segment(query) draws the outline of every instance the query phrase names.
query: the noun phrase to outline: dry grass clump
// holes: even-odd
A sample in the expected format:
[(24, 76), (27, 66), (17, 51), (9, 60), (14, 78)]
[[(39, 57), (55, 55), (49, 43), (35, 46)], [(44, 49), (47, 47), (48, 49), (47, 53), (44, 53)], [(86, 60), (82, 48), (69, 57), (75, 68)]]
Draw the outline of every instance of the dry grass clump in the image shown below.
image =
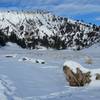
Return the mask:
[(88, 64), (92, 64), (93, 62), (92, 58), (90, 56), (86, 56), (85, 59), (85, 63)]
[(96, 76), (96, 80), (100, 80), (100, 74), (97, 73)]

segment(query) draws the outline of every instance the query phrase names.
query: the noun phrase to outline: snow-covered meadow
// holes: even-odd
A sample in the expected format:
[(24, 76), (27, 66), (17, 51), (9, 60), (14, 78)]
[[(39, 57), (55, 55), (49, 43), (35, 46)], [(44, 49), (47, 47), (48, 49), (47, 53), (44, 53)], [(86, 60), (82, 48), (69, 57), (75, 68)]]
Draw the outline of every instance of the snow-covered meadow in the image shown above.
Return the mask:
[[(8, 45), (4, 47), (0, 48), (0, 100), (100, 100), (100, 81), (93, 82), (90, 84), (84, 87), (70, 87), (68, 84), (68, 83), (65, 78), (63, 71), (63, 65), (66, 60), (70, 60), (75, 61), (79, 63), (84, 67), (89, 69), (93, 69), (100, 68), (99, 64), (100, 62), (100, 49), (99, 44), (97, 44), (91, 47), (80, 51), (64, 50), (30, 50), (22, 49), (14, 44), (12, 44), (8, 43)], [(91, 58), (92, 62), (91, 64), (86, 63), (86, 59)]]

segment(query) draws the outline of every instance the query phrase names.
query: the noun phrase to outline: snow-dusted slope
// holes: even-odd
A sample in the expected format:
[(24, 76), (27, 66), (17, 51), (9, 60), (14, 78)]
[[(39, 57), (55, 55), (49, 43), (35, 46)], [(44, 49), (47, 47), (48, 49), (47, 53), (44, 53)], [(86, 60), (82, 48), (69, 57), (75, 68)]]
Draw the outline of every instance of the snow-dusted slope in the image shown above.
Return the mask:
[[(24, 47), (29, 48), (36, 48), (36, 45), (44, 46), (48, 48), (49, 47), (59, 49), (71, 48), (76, 49), (81, 49), (89, 46), (93, 44), (99, 40), (99, 30), (97, 26), (92, 27), (94, 26), (88, 24), (82, 23), (84, 22), (77, 21), (70, 19), (57, 16), (53, 15), (52, 13), (40, 11), (36, 12), (20, 11), (0, 11), (0, 32), (6, 34), (8, 37), (8, 41), (12, 41), (13, 34), (16, 34), (17, 36), (14, 42), (18, 43), (16, 44), (22, 44), (18, 42), (18, 38), (23, 40), (21, 42), (23, 41), (25, 45)], [(9, 39), (10, 35), (12, 37)]]
[[(99, 100), (100, 98), (100, 81), (97, 81), (90, 84), (84, 87), (70, 87), (64, 75), (63, 68), (63, 64), (67, 59), (67, 61), (71, 60), (81, 64), (81, 66), (85, 67), (85, 68), (90, 70), (95, 69), (100, 69), (100, 46), (96, 45), (90, 48), (79, 51), (67, 50), (31, 50), (23, 49), (14, 44), (8, 43), (7, 46), (0, 48), (0, 100)], [(93, 61), (93, 63), (91, 64), (86, 64), (85, 62), (85, 58), (86, 56), (90, 56)], [(35, 59), (38, 59), (45, 61), (45, 64), (37, 63), (36, 63), (33, 61), (31, 61)], [(75, 68), (76, 63), (74, 63), (70, 62), (69, 65), (73, 65)], [(94, 70), (96, 74), (96, 71), (100, 71), (98, 70)], [(21, 58), (26, 58), (26, 60), (24, 59)], [(79, 64), (77, 65), (80, 66)]]

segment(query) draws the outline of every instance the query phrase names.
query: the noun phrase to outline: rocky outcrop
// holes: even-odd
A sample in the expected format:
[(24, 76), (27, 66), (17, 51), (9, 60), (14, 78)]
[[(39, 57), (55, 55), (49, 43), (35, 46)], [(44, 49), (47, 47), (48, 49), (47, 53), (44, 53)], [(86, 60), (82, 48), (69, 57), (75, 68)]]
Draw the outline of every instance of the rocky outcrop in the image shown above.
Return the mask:
[(67, 81), (68, 81), (70, 86), (83, 86), (90, 83), (91, 81), (91, 77), (90, 72), (84, 73), (78, 68), (76, 69), (76, 73), (72, 71), (69, 67), (65, 66), (64, 65), (63, 70), (66, 76)]
[(100, 69), (88, 69), (83, 67), (83, 66), (76, 62), (72, 61), (66, 61), (63, 66), (63, 70), (65, 74), (66, 79), (69, 83), (70, 87), (71, 86), (77, 87), (75, 86), (80, 87), (87, 85), (87, 84), (91, 84), (99, 80), (100, 80)]

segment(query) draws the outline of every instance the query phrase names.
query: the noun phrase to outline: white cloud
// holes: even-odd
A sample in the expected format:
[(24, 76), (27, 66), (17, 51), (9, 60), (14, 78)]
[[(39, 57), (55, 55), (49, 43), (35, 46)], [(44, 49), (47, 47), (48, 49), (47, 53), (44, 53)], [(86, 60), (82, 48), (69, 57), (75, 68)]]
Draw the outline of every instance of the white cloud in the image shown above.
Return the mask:
[(86, 5), (80, 4), (77, 5), (73, 3), (69, 4), (61, 4), (55, 7), (54, 6), (54, 11), (57, 12), (64, 12), (70, 14), (76, 14), (87, 13), (96, 12), (100, 12), (100, 6), (99, 5), (87, 4)]
[(99, 21), (100, 21), (100, 17), (97, 17), (96, 20)]
[(50, 4), (51, 5), (59, 3), (59, 0), (41, 0), (41, 3), (44, 4)]
[(0, 3), (12, 3), (10, 2), (15, 3), (19, 2), (19, 0), (0, 0)]
[(86, 13), (97, 12), (99, 12), (100, 14), (100, 8), (99, 3), (100, 5), (100, 0), (0, 0), (0, 3), (9, 3), (7, 4), (12, 3), (17, 4), (18, 7), (31, 8), (31, 9), (34, 8), (38, 8), (36, 9), (40, 8), (47, 9), (54, 12), (54, 13), (63, 14), (61, 13), (66, 13), (66, 15), (68, 14), (72, 15), (79, 14), (83, 13), (82, 14)]

